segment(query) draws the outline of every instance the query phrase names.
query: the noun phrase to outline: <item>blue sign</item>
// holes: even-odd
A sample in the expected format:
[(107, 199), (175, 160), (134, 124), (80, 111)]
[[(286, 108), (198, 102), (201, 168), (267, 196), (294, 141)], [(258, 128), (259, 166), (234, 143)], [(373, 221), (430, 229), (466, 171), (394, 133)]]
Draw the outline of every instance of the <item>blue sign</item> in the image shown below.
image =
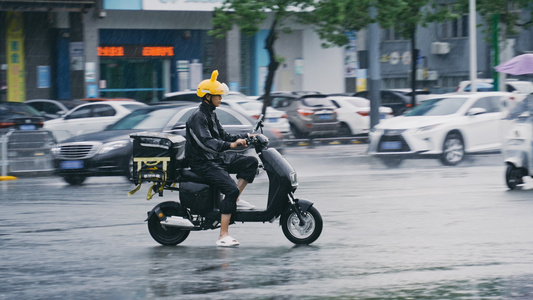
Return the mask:
[(95, 84), (90, 84), (92, 85), (87, 85), (87, 98), (96, 98), (98, 96), (97, 85)]
[(37, 66), (37, 88), (50, 88), (50, 67), (48, 66)]

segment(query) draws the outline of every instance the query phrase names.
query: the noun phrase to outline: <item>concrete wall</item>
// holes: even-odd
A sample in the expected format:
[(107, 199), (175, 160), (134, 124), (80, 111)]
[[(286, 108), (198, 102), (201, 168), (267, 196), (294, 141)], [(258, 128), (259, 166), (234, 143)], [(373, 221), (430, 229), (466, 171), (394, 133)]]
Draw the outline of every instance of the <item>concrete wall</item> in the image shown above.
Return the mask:
[(325, 93), (337, 93), (345, 91), (344, 64), (344, 49), (338, 47), (322, 49), (320, 40), (314, 31), (308, 29), (303, 31), (303, 41), (302, 45), (303, 49), (304, 68), (304, 73), (302, 87), (303, 90), (314, 91)]

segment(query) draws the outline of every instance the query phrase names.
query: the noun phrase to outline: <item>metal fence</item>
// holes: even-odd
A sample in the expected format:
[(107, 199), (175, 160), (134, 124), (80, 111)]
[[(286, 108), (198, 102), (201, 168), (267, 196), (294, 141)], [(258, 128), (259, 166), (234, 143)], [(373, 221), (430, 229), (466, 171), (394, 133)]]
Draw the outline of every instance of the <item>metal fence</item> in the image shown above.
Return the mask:
[(0, 160), (2, 167), (0, 176), (15, 175), (22, 175), (25, 173), (50, 172), (54, 170), (53, 165), (53, 158), (51, 150), (55, 143), (54, 137), (49, 131), (41, 130), (12, 130), (4, 133), (0, 137)]

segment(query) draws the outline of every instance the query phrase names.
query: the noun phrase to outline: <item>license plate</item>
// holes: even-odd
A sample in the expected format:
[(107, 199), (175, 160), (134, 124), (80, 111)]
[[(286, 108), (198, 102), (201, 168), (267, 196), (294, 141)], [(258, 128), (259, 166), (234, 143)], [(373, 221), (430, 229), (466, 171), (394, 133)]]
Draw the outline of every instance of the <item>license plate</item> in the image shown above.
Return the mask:
[(385, 119), (386, 117), (386, 115), (380, 115), (380, 119)]
[(60, 164), (60, 168), (63, 169), (79, 169), (83, 168), (83, 161), (79, 160), (74, 160), (72, 161), (62, 161)]
[(330, 119), (330, 115), (326, 115), (322, 114), (323, 115), (319, 115), (319, 119), (324, 120), (328, 120)]
[(276, 123), (278, 120), (278, 118), (268, 118), (268, 122), (271, 123)]
[(35, 130), (36, 128), (36, 126), (32, 124), (25, 124), (23, 125), (19, 125), (19, 130)]
[(401, 142), (397, 141), (389, 141), (387, 142), (382, 142), (381, 145), (381, 149), (390, 150), (394, 150), (403, 148)]

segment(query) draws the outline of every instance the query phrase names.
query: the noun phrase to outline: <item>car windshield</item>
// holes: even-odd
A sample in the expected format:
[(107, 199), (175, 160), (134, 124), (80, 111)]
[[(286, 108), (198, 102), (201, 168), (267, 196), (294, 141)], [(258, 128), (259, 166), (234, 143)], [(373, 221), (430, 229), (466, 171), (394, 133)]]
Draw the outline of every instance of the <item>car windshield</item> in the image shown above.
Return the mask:
[(34, 108), (24, 103), (14, 102), (8, 102), (6, 103), (0, 103), (0, 116), (5, 117), (13, 118), (24, 117), (40, 117), (43, 115)]
[(409, 112), (404, 115), (407, 116), (434, 116), (447, 115), (452, 114), (458, 111), (461, 106), (467, 101), (467, 98), (438, 98), (434, 99), (426, 100)]
[(170, 120), (179, 110), (180, 108), (152, 109), (142, 109), (136, 110), (121, 119), (109, 127), (108, 130), (142, 130), (155, 129), (162, 130), (165, 126)]

